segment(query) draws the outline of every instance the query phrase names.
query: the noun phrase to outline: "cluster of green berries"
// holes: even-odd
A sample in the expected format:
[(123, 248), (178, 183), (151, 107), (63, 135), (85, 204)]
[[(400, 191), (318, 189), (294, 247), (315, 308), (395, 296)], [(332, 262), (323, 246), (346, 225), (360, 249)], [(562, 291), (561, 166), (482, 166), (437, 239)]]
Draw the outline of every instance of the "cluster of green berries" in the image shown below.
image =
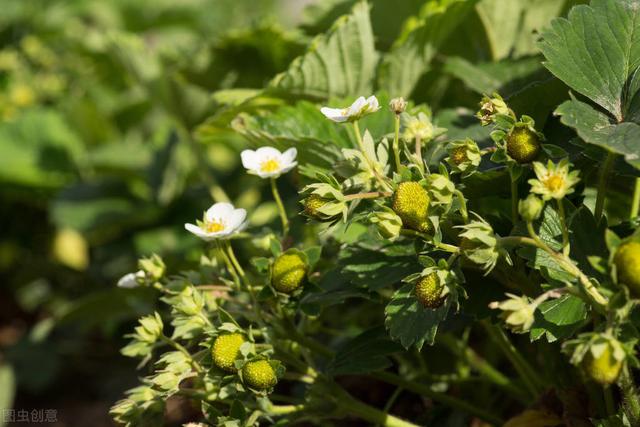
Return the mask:
[(402, 182), (398, 187), (393, 196), (392, 209), (401, 219), (404, 227), (410, 229), (425, 233), (430, 233), (433, 228), (428, 218), (428, 211), (430, 198), (427, 192), (419, 182)]
[(442, 305), (444, 301), (442, 294), (443, 289), (444, 291), (444, 286), (438, 277), (437, 273), (434, 272), (419, 279), (415, 287), (415, 294), (418, 301), (426, 308), (436, 309)]
[(272, 269), (271, 283), (274, 289), (282, 293), (291, 294), (302, 286), (307, 273), (307, 264), (305, 259), (298, 252), (292, 252), (279, 255), (274, 262)]
[[(236, 372), (235, 362), (240, 355), (240, 348), (245, 341), (244, 335), (237, 333), (231, 333), (218, 336), (212, 348), (212, 357), (214, 365), (220, 369), (230, 373)], [(277, 377), (275, 371), (271, 365), (267, 360), (254, 360), (246, 363), (242, 368), (242, 377), (245, 384), (250, 387), (256, 390), (268, 390), (277, 384)]]

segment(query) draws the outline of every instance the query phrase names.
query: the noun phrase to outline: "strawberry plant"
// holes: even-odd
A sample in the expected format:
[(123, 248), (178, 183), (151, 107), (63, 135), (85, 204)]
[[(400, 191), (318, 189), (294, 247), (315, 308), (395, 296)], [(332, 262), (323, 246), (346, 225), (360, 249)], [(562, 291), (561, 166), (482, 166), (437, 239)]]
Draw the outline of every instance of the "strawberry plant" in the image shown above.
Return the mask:
[[(198, 130), (205, 137), (224, 125), (224, 120), (255, 149), (241, 152), (243, 165), (258, 181), (267, 179), (282, 223), (279, 229), (257, 229), (246, 223), (247, 211), (216, 202), (198, 224), (185, 227), (203, 240), (201, 261), (190, 270), (153, 277), (142, 265), (143, 286), (154, 286), (169, 309), (164, 328), (159, 316), (145, 318), (125, 351), (141, 356), (150, 374), (111, 409), (116, 420), (129, 426), (142, 425), (174, 395), (185, 395), (202, 409), (202, 425), (287, 425), (299, 422), (339, 425), (343, 417), (358, 417), (373, 426), (451, 425), (441, 406), (491, 425), (639, 425), (640, 401), (636, 386), (637, 300), (640, 254), (640, 231), (637, 227), (639, 134), (637, 76), (640, 65), (640, 40), (636, 35), (640, 10), (633, 0), (594, 0), (588, 5), (578, 5), (543, 29), (533, 47), (545, 56), (525, 66), (543, 76), (505, 97), (492, 90), (477, 98), (478, 112), (461, 109), (443, 112), (402, 97), (411, 94), (446, 33), (461, 23), (475, 1), (427, 2), (416, 24), (409, 26), (380, 62), (377, 83), (373, 80), (376, 62), (367, 4), (359, 2), (262, 91), (244, 97), (222, 114), (209, 119)], [(453, 56), (443, 66), (473, 88), (501, 89), (490, 80), (519, 73), (522, 62), (505, 60), (485, 69)], [(344, 387), (343, 375), (364, 375), (364, 382), (392, 384), (398, 388), (383, 409), (364, 402)], [(431, 414), (411, 417), (392, 415), (396, 397), (411, 393), (432, 401)], [(282, 179), (297, 172), (300, 205), (284, 204), (279, 193)], [(635, 196), (614, 199), (609, 185), (614, 178), (635, 185)], [(569, 100), (540, 109), (553, 86), (569, 94)], [(608, 214), (607, 203), (621, 203), (629, 209), (625, 217)], [(505, 363), (494, 367), (483, 353), (502, 353)], [(275, 98), (287, 103), (261, 108)], [(498, 21), (488, 27), (499, 32)]]

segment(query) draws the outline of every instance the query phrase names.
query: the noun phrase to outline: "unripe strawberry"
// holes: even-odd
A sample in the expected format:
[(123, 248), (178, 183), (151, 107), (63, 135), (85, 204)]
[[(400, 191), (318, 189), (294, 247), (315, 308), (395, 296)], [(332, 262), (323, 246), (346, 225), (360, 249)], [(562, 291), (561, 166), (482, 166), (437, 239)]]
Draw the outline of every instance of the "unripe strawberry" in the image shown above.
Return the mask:
[(629, 242), (620, 246), (615, 254), (614, 261), (616, 266), (618, 281), (628, 286), (633, 294), (637, 297), (640, 296), (640, 242)]
[(319, 214), (318, 210), (326, 204), (327, 200), (316, 194), (310, 194), (304, 201), (304, 214), (312, 218), (321, 219), (323, 218)]
[(590, 350), (583, 359), (583, 366), (586, 372), (593, 380), (602, 385), (606, 385), (613, 384), (617, 379), (623, 365), (623, 360), (618, 360), (614, 357), (611, 345), (607, 345), (602, 353), (598, 357), (594, 357)]
[(528, 127), (515, 127), (508, 135), (506, 139), (507, 143), (507, 150), (510, 157), (511, 157), (519, 163), (528, 163), (534, 160), (540, 152), (541, 148), (540, 139), (537, 133)]
[(398, 187), (393, 198), (392, 208), (402, 220), (404, 227), (425, 233), (432, 232), (432, 227), (428, 217), (428, 210), (430, 199), (427, 191), (417, 182), (403, 182)]
[(272, 270), (271, 285), (279, 292), (289, 294), (293, 292), (301, 286), (305, 278), (307, 270), (306, 260), (297, 252), (284, 253), (278, 256), (273, 265)]
[(214, 344), (212, 350), (212, 356), (214, 365), (223, 370), (229, 372), (235, 372), (236, 370), (234, 363), (240, 353), (240, 347), (245, 341), (243, 335), (238, 333), (219, 335)]
[(415, 294), (417, 299), (424, 307), (434, 309), (440, 307), (445, 300), (441, 297), (444, 286), (434, 271), (433, 273), (423, 277), (416, 283), (415, 290)]
[(242, 369), (242, 377), (245, 384), (254, 389), (259, 390), (266, 390), (276, 385), (277, 381), (276, 373), (270, 363), (266, 360), (257, 360), (246, 363)]

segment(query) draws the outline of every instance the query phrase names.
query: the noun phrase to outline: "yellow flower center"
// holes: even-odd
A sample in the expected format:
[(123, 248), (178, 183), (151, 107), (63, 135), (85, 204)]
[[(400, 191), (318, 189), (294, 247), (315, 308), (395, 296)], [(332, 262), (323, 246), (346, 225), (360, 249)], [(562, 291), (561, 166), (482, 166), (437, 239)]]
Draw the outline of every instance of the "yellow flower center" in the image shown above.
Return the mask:
[(544, 183), (547, 188), (551, 191), (557, 191), (561, 189), (564, 183), (564, 179), (560, 176), (556, 175), (553, 175), (546, 179)]
[(269, 159), (261, 163), (260, 170), (263, 172), (267, 173), (274, 172), (280, 169), (280, 163), (275, 159)]
[(221, 221), (215, 221), (214, 219), (214, 221), (206, 223), (204, 228), (206, 232), (211, 233), (219, 232), (225, 229), (225, 224)]

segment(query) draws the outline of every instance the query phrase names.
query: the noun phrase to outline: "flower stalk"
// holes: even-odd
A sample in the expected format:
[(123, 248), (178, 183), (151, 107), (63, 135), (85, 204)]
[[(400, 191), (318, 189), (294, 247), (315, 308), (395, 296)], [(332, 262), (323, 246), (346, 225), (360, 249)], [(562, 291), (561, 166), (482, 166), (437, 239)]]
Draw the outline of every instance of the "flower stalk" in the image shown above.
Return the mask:
[(633, 219), (639, 215), (640, 211), (640, 178), (636, 178), (635, 181), (633, 197), (631, 207), (630, 215), (630, 219)]
[(615, 161), (616, 154), (609, 151), (606, 157), (602, 167), (601, 172), (598, 183), (597, 191), (597, 195), (595, 209), (594, 214), (596, 221), (599, 223), (603, 215), (604, 206), (606, 195), (607, 185), (610, 173)]
[(271, 178), (270, 180), (271, 188), (273, 195), (275, 201), (277, 205), (279, 214), (281, 219), (283, 232), (283, 238), (287, 236), (289, 232), (289, 222), (285, 208), (281, 198), (277, 187), (276, 178)]

